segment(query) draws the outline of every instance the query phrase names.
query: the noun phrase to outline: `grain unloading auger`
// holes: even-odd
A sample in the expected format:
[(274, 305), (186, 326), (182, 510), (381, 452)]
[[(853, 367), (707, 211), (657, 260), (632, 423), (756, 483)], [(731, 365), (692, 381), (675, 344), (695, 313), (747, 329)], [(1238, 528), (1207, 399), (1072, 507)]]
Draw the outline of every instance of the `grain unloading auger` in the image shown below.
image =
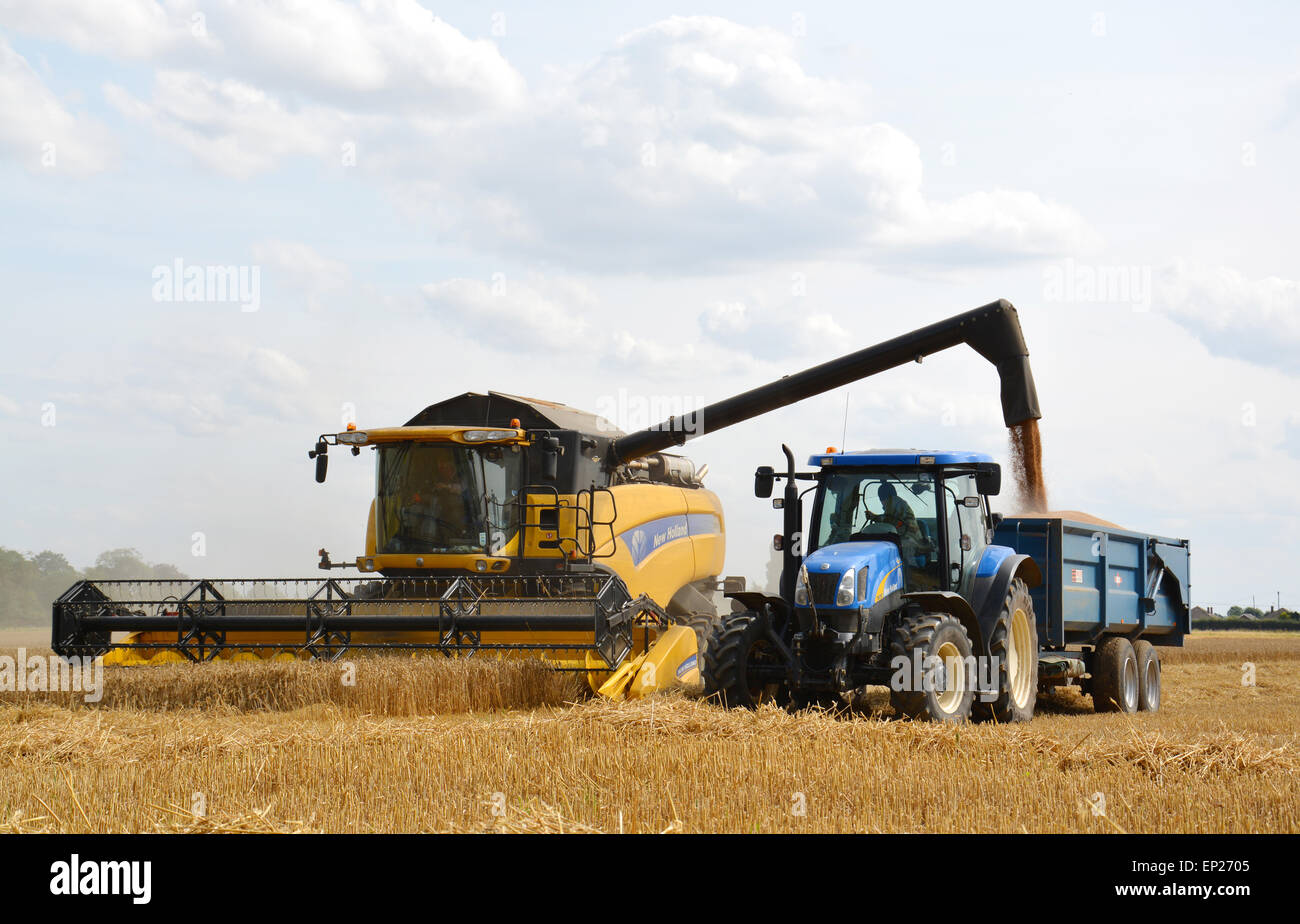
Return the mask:
[(497, 393), (468, 393), (427, 407), (401, 427), (347, 430), (320, 436), (313, 451), (317, 481), (324, 482), (330, 446), (377, 453), (376, 495), (370, 506), (364, 553), (348, 564), (334, 564), (322, 549), (319, 568), (356, 567), (363, 578), (310, 580), (78, 582), (54, 603), (52, 645), (63, 656), (106, 654), (109, 664), (262, 657), (338, 659), (345, 651), (436, 650), (448, 655), (521, 654), (545, 658), (557, 668), (585, 672), (593, 689), (610, 696), (635, 696), (698, 679), (698, 647), (715, 622), (714, 593), (743, 591), (743, 579), (722, 579), (726, 531), (721, 505), (691, 461), (665, 451), (695, 438), (965, 342), (998, 368), (1004, 416), (1009, 425), (1040, 416), (1016, 309), (1000, 300), (625, 436), (601, 418), (558, 404)]

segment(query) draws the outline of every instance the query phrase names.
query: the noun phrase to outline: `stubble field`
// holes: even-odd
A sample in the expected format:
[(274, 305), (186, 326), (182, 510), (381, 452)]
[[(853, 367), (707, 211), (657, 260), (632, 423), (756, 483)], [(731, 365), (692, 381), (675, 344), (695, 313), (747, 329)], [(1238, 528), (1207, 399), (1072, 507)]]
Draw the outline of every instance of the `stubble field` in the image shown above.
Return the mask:
[[(106, 670), (103, 701), (86, 705), (79, 693), (0, 693), (0, 832), (338, 831), (873, 832), (1294, 832), (1300, 829), (1300, 634), (1224, 633), (1194, 635), (1183, 650), (1165, 650), (1164, 704), (1157, 714), (1094, 715), (1088, 699), (1070, 691), (1040, 702), (1040, 714), (1029, 725), (940, 727), (890, 719), (886, 691), (870, 692), (848, 714), (728, 711), (678, 694), (619, 704), (582, 697), (574, 679), (530, 663), (357, 658), (351, 687), (338, 663), (226, 663)], [(1254, 666), (1254, 686), (1242, 685), (1247, 662)], [(0, 644), (32, 644), (10, 634)]]

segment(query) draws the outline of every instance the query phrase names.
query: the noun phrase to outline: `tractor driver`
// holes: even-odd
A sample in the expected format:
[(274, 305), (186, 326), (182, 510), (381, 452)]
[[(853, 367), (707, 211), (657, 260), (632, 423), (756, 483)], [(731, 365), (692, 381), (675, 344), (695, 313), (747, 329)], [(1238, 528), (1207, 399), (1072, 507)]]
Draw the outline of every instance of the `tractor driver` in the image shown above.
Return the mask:
[(913, 567), (919, 554), (930, 551), (913, 512), (908, 503), (899, 497), (893, 484), (884, 481), (878, 489), (878, 495), (883, 511), (880, 515), (867, 510), (867, 517), (874, 522), (881, 522), (892, 526), (898, 531), (901, 555), (909, 567)]

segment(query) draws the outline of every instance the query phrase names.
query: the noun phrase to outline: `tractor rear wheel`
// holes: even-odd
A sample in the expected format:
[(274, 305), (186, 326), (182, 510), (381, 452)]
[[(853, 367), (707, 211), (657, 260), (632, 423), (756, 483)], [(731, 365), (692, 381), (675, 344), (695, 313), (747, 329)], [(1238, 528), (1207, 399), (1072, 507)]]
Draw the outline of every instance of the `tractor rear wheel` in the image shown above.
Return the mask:
[(1028, 588), (1023, 580), (1015, 579), (1011, 584), (998, 617), (989, 635), (988, 656), (996, 658), (998, 691), (997, 698), (991, 702), (975, 701), (972, 714), (978, 721), (995, 720), (1001, 723), (1029, 721), (1033, 717), (1038, 687), (1038, 641), (1036, 619)]
[(1141, 639), (1133, 644), (1138, 670), (1138, 709), (1145, 711), (1157, 711), (1160, 705), (1161, 687), (1161, 664), (1155, 646), (1145, 639)]
[(972, 656), (972, 644), (965, 628), (953, 615), (942, 613), (918, 613), (903, 618), (892, 632), (890, 652), (893, 663), (900, 656), (906, 660), (905, 677), (891, 684), (891, 704), (898, 714), (905, 717), (948, 723), (960, 723), (969, 720), (975, 691), (969, 681), (967, 667)]
[(754, 709), (765, 702), (783, 706), (789, 701), (789, 691), (786, 683), (761, 674), (783, 666), (783, 658), (779, 649), (770, 637), (770, 620), (764, 612), (748, 611), (729, 615), (716, 625), (704, 651), (701, 670), (706, 696), (717, 696), (725, 706)]
[(1120, 636), (1109, 636), (1098, 646), (1093, 656), (1091, 670), (1092, 677), (1091, 688), (1095, 712), (1110, 712), (1133, 713), (1139, 708), (1139, 681), (1138, 660), (1132, 644), (1127, 638)]

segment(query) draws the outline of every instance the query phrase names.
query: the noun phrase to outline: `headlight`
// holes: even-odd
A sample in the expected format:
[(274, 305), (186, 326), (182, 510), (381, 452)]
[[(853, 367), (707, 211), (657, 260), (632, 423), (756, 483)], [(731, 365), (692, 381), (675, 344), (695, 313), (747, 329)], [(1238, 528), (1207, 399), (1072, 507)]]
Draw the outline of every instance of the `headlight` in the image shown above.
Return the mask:
[(364, 431), (354, 431), (341, 432), (336, 435), (337, 442), (341, 444), (360, 445), (365, 445), (368, 441), (368, 434)]
[(797, 606), (807, 606), (809, 601), (807, 584), (800, 578), (796, 583), (796, 587), (794, 593), (794, 601)]
[(462, 432), (462, 438), (468, 442), (493, 441), (510, 439), (519, 436), (516, 430), (470, 430)]
[(844, 572), (838, 585), (835, 600), (836, 606), (848, 606), (854, 604), (856, 587), (855, 580), (855, 569), (851, 568)]

